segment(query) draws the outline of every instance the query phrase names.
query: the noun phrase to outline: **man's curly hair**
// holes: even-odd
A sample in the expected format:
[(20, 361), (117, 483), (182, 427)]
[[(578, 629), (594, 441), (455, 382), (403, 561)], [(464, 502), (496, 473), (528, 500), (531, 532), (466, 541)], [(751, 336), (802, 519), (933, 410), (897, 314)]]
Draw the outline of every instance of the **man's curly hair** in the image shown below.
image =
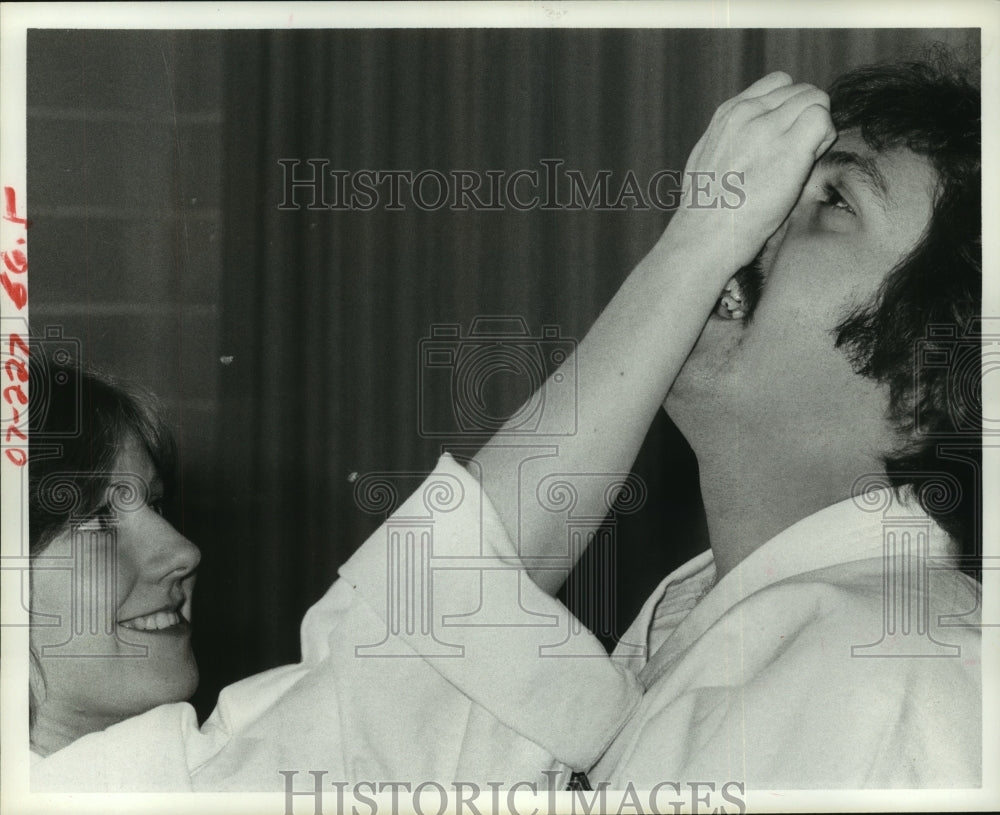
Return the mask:
[(981, 98), (975, 69), (939, 49), (928, 61), (873, 65), (854, 70), (838, 78), (830, 89), (832, 118), (838, 131), (854, 129), (876, 152), (904, 148), (926, 158), (938, 174), (932, 216), (921, 240), (887, 277), (874, 301), (854, 311), (836, 327), (836, 344), (847, 352), (858, 373), (889, 386), (890, 418), (904, 442), (883, 458), (887, 474), (894, 488), (910, 487), (922, 506), (959, 545), (971, 572), (981, 552), (981, 284)]

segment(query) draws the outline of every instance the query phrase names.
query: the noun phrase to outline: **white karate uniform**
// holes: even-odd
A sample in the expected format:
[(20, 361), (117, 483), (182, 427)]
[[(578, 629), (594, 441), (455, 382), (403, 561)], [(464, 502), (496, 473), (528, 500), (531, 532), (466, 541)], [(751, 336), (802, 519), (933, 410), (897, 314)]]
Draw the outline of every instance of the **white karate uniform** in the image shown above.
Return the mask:
[[(32, 765), (33, 791), (284, 791), (283, 770), (302, 774), (296, 786), (309, 785), (308, 771), (324, 771), (335, 781), (531, 782), (562, 789), (572, 770), (588, 770), (591, 782), (647, 789), (661, 782), (745, 782), (746, 788), (979, 786), (981, 710), (977, 584), (952, 568), (944, 535), (924, 514), (881, 495), (887, 507), (874, 512), (846, 501), (800, 521), (754, 552), (715, 586), (711, 553), (700, 555), (667, 577), (650, 598), (611, 659), (560, 603), (539, 590), (523, 572), (513, 544), (476, 480), (446, 454), (428, 481), (398, 509), (340, 570), (341, 577), (306, 615), (301, 629), (303, 662), (248, 678), (223, 690), (216, 710), (200, 729), (189, 704), (165, 705), (82, 739)], [(924, 557), (886, 559), (886, 543), (919, 547)], [(886, 594), (902, 573), (925, 581), (916, 590)], [(909, 633), (884, 636), (888, 617), (901, 633), (905, 619)]]
[[(896, 500), (888, 489), (869, 494), (871, 507), (849, 499), (800, 520), (757, 549), (717, 583), (711, 551), (703, 553), (669, 575), (657, 588), (623, 638), (614, 659), (636, 671), (646, 690), (640, 707), (589, 776), (616, 789), (632, 780), (639, 789), (662, 780), (744, 782), (747, 789), (968, 788), (981, 785), (982, 683), (981, 677), (980, 584), (954, 568), (951, 540), (919, 507)], [(627, 643), (646, 644), (651, 658), (626, 656)]]

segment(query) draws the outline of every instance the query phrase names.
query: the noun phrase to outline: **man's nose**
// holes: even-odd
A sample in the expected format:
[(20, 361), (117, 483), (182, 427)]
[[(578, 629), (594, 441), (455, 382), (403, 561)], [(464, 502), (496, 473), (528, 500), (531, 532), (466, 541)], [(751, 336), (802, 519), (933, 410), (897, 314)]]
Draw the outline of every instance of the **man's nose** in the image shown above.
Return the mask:
[(802, 228), (807, 222), (809, 215), (809, 206), (804, 189), (795, 204), (778, 227), (767, 240), (761, 250), (761, 257), (766, 258), (773, 257), (780, 249), (789, 233)]
[(803, 211), (803, 201), (801, 196), (795, 205), (778, 228), (768, 239), (765, 244), (762, 254), (771, 254), (775, 252), (779, 249), (787, 234), (790, 228), (794, 228), (794, 225), (799, 222)]

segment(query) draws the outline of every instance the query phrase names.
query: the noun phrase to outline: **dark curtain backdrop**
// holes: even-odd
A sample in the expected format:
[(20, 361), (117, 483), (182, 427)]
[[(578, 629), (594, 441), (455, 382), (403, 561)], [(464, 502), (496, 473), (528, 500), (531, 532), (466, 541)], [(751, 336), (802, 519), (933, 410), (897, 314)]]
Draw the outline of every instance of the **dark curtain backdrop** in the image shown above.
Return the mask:
[[(410, 205), (403, 211), (282, 211), (282, 159), (329, 159), (329, 170), (541, 170), (540, 159), (556, 158), (590, 178), (599, 170), (646, 179), (659, 168), (680, 168), (717, 105), (769, 70), (785, 69), (795, 78), (824, 85), (851, 65), (909, 55), (932, 39), (962, 46), (978, 44), (978, 31), (816, 30), (462, 30), (238, 31), (225, 37), (223, 76), (223, 244), (219, 348), (221, 397), (214, 521), (201, 535), (204, 558), (196, 642), (204, 678), (197, 702), (204, 711), (224, 683), (298, 657), (297, 626), (303, 611), (328, 588), (336, 569), (381, 521), (354, 505), (348, 472), (425, 471), (433, 467), (442, 443), (419, 433), (419, 344), (437, 323), (469, 324), (476, 315), (520, 315), (535, 336), (544, 324), (558, 326), (562, 336), (579, 339), (668, 221), (659, 211), (424, 212)], [(649, 487), (647, 506), (617, 525), (617, 622), (601, 624), (612, 641), (666, 571), (705, 545), (694, 462), (668, 421), (663, 417), (654, 425), (636, 468)], [(519, 383), (510, 381), (491, 396), (508, 409), (522, 396)], [(440, 389), (428, 395), (428, 410), (444, 415), (450, 408), (448, 391)]]

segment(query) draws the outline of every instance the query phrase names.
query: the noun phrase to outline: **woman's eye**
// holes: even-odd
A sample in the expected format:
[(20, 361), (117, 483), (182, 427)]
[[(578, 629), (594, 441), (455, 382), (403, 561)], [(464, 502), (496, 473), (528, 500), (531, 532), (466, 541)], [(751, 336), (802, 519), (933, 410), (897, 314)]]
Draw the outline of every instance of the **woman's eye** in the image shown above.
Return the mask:
[(80, 525), (80, 529), (84, 531), (107, 531), (112, 528), (114, 519), (112, 509), (107, 505), (99, 508), (94, 512)]
[(164, 514), (164, 499), (161, 497), (157, 498), (151, 499), (148, 502), (148, 506), (158, 515), (162, 517)]
[(823, 188), (823, 193), (820, 199), (821, 203), (825, 206), (842, 211), (848, 214), (854, 215), (855, 211), (846, 201), (837, 189), (832, 184), (826, 183)]

